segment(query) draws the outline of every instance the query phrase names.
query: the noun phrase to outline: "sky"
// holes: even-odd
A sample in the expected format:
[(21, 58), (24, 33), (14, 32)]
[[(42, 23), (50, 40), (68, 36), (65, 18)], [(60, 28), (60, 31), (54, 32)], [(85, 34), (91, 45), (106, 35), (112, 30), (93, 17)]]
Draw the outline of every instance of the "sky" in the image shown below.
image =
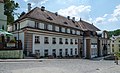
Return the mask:
[(54, 13), (57, 12), (58, 12), (58, 14), (66, 17), (69, 16), (72, 18), (73, 17), (75, 17), (76, 21), (79, 21), (80, 18), (85, 21), (90, 22), (88, 23), (92, 23), (101, 30), (103, 31), (104, 30), (110, 31), (118, 29), (120, 29), (120, 0), (15, 0), (15, 2), (18, 2), (20, 7), (16, 12), (19, 13), (24, 12), (22, 11), (27, 12), (27, 4), (30, 3), (32, 4), (32, 9), (36, 7), (46, 6), (45, 7), (45, 9)]

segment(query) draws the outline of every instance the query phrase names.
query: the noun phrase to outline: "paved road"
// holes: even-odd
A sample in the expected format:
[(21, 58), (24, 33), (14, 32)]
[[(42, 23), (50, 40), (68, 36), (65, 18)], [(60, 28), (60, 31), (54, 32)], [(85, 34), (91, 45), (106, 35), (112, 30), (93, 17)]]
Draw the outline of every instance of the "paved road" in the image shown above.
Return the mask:
[(114, 61), (97, 60), (93, 60), (79, 59), (42, 59), (42, 62), (38, 60), (37, 61), (33, 60), (29, 61), (25, 61), (19, 62), (20, 61), (14, 62), (15, 61), (7, 62), (0, 62), (0, 73), (120, 73), (120, 65), (116, 65), (114, 62)]

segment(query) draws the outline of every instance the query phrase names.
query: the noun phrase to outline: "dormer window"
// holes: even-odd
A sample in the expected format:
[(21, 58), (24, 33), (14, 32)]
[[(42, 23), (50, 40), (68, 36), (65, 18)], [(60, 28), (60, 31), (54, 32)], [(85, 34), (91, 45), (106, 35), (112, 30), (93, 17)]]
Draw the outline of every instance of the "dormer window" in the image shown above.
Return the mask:
[(64, 22), (64, 24), (69, 24), (66, 22)]
[(78, 25), (75, 26), (78, 27)]
[(54, 20), (50, 17), (47, 17), (48, 20)]

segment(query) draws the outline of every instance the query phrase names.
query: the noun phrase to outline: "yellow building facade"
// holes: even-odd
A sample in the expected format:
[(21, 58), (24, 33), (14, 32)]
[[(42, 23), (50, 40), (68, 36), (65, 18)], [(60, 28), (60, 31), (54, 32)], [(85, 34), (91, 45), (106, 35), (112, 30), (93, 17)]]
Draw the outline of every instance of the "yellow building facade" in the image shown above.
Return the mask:
[(111, 49), (112, 54), (113, 53), (118, 52), (120, 52), (120, 35), (118, 36), (113, 36), (109, 39), (111, 39), (111, 45), (110, 43)]

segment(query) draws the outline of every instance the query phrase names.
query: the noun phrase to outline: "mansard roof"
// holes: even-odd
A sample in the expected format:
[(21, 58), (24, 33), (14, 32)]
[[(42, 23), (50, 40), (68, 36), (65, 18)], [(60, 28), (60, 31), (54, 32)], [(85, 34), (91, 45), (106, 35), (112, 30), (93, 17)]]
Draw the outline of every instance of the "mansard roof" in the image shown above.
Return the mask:
[(4, 3), (4, 1), (2, 0), (0, 0), (0, 3)]
[(95, 27), (95, 26), (88, 23), (82, 20), (82, 22), (77, 21), (70, 19), (67, 18), (57, 14), (50, 12), (46, 10), (42, 11), (41, 8), (37, 7), (35, 8), (26, 14), (21, 17), (17, 20), (14, 22), (16, 22), (25, 18), (29, 18), (38, 20), (47, 22), (55, 24), (60, 26), (61, 25), (62, 26), (69, 27), (81, 30), (86, 30), (99, 31), (99, 29)]

